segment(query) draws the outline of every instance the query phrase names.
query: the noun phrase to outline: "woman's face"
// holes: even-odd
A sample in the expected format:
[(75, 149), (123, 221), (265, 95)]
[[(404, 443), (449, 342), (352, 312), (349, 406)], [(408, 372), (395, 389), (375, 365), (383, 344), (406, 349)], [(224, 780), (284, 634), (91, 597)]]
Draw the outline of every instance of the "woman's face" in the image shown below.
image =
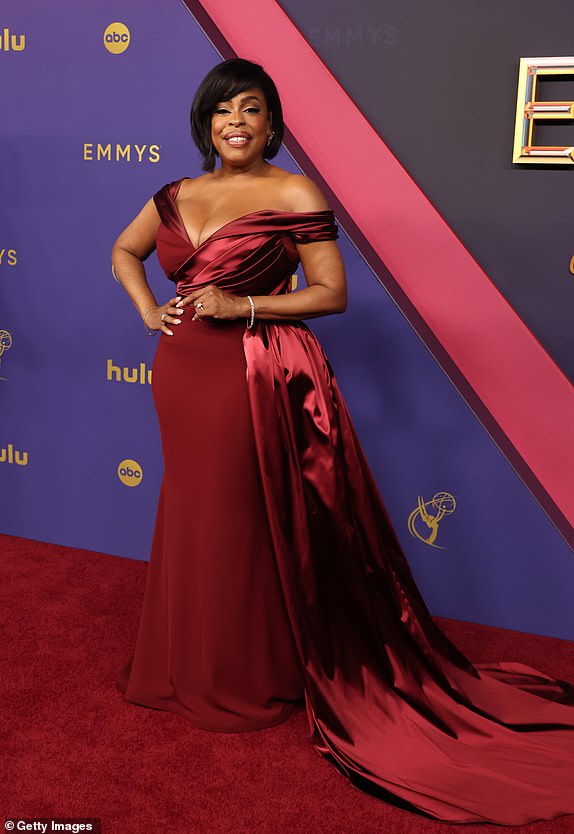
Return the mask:
[(268, 110), (264, 94), (259, 88), (253, 87), (237, 94), (230, 100), (217, 102), (212, 113), (211, 136), (215, 150), (220, 156), (222, 161), (245, 164), (262, 156), (267, 142), (267, 138), (271, 133), (271, 114)]

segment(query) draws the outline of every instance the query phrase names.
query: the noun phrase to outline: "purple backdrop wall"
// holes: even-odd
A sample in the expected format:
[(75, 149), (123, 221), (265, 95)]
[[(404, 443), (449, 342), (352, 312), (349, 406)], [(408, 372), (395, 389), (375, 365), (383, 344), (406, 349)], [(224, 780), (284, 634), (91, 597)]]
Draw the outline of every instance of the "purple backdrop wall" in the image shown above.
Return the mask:
[[(0, 531), (140, 559), (148, 558), (161, 473), (159, 436), (147, 378), (157, 341), (146, 334), (133, 306), (111, 273), (110, 250), (115, 237), (154, 192), (171, 179), (200, 174), (199, 159), (188, 134), (188, 113), (194, 89), (219, 56), (181, 2), (102, 2), (91, 8), (57, 0), (47, 10), (28, 0), (12, 0), (1, 14), (2, 50), (0, 189)], [(574, 579), (574, 556), (352, 246), (341, 229), (340, 242), (349, 277), (350, 303), (346, 315), (309, 321), (328, 353), (377, 481), (419, 585), (433, 613), (574, 639), (570, 600)], [(420, 496), (427, 501), (442, 491), (456, 496), (456, 510), (441, 520), (435, 548), (410, 532), (406, 523)], [(104, 31), (116, 21), (127, 25), (130, 41), (125, 51), (115, 55), (104, 46)], [(145, 264), (151, 285), (162, 301), (172, 292), (153, 254)], [(284, 149), (274, 163), (293, 171), (297, 168)], [(135, 461), (122, 467), (142, 475), (121, 480), (117, 469), (123, 461)]]

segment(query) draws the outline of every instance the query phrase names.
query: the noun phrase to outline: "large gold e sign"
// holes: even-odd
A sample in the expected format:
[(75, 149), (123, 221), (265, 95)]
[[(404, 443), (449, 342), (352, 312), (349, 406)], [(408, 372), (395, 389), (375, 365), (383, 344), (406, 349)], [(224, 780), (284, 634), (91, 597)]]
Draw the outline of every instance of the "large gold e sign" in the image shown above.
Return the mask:
[(549, 101), (537, 99), (539, 77), (543, 76), (570, 77), (574, 78), (574, 57), (535, 57), (520, 59), (513, 156), (513, 163), (562, 164), (574, 165), (574, 146), (549, 146), (535, 144), (535, 122), (545, 120), (574, 120), (574, 101)]

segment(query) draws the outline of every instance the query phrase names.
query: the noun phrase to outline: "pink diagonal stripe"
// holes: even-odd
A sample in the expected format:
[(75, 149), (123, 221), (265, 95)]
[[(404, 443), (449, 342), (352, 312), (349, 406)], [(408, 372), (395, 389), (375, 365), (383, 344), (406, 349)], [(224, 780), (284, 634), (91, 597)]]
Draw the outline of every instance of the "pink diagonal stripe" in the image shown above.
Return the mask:
[(569, 381), (421, 191), (277, 3), (272, 0), (252, 0), (238, 4), (222, 0), (201, 0), (203, 8), (237, 55), (260, 62), (277, 83), (289, 130), (411, 301), (511, 442), (569, 521), (574, 524), (574, 492), (571, 481), (574, 470), (574, 391)]

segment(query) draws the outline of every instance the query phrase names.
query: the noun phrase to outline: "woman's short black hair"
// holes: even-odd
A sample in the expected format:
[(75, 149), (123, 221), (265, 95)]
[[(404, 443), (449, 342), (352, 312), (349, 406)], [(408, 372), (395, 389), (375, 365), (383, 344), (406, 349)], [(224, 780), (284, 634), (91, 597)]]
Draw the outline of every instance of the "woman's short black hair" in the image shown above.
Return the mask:
[(274, 82), (259, 64), (240, 58), (232, 58), (221, 62), (211, 69), (200, 84), (193, 100), (190, 116), (192, 138), (203, 157), (202, 170), (212, 172), (215, 167), (216, 152), (211, 139), (211, 122), (212, 114), (218, 102), (229, 100), (239, 93), (253, 87), (260, 89), (264, 94), (268, 108), (271, 112), (271, 125), (274, 135), (262, 154), (264, 158), (273, 158), (278, 152), (283, 139), (284, 127), (280, 98)]

